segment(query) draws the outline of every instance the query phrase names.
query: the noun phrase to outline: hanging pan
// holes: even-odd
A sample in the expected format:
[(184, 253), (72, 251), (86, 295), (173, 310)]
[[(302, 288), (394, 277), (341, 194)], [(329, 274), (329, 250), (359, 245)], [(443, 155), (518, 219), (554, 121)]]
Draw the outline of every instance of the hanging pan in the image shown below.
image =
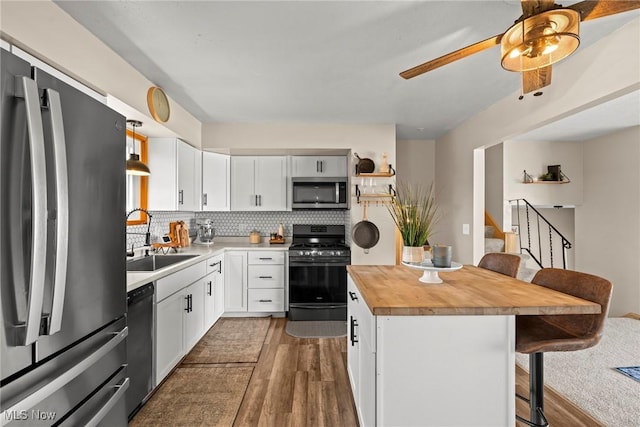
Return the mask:
[(363, 248), (365, 253), (369, 253), (369, 249), (373, 247), (378, 243), (379, 237), (379, 231), (378, 227), (367, 219), (367, 203), (364, 203), (363, 210), (363, 220), (354, 225), (352, 232), (352, 239), (355, 244), (360, 247)]

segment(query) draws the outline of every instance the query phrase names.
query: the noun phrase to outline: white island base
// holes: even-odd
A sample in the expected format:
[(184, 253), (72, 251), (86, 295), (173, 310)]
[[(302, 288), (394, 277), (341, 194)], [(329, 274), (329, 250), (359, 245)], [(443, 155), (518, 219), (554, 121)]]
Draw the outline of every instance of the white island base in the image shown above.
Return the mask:
[(391, 316), (373, 316), (349, 277), (349, 292), (356, 292), (357, 300), (349, 299), (348, 371), (361, 426), (513, 426), (515, 422), (515, 315)]

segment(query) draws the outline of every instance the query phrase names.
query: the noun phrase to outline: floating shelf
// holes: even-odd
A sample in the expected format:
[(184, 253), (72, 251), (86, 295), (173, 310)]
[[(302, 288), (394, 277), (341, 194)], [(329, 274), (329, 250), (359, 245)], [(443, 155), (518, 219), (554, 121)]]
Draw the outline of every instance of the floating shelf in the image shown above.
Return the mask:
[(522, 183), (525, 184), (566, 184), (571, 182), (568, 176), (561, 172), (560, 171), (560, 176), (561, 180), (556, 181), (552, 180), (534, 180), (532, 176), (526, 172), (525, 169)]
[(572, 182), (569, 180), (565, 180), (561, 181), (539, 181), (523, 182), (521, 183), (528, 184), (566, 184)]
[(389, 164), (389, 166), (390, 172), (386, 173), (381, 172), (365, 173), (358, 173), (354, 176), (359, 177), (382, 178), (386, 178), (395, 176), (396, 172), (393, 168), (391, 164)]
[(395, 190), (391, 184), (388, 185), (388, 192), (384, 193), (361, 193), (359, 186), (356, 183), (355, 187), (355, 191), (357, 203), (361, 203), (361, 199), (367, 203), (374, 202), (389, 202), (396, 195)]

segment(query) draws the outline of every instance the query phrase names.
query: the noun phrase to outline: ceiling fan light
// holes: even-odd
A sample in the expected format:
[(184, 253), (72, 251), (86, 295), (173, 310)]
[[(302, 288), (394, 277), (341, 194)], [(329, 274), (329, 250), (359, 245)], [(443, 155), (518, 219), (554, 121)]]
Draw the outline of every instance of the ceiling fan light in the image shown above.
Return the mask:
[(580, 13), (570, 9), (556, 9), (535, 15), (517, 23), (507, 30), (501, 40), (501, 64), (506, 70), (518, 72), (527, 71), (545, 67), (560, 61), (576, 50), (579, 45), (579, 33)]

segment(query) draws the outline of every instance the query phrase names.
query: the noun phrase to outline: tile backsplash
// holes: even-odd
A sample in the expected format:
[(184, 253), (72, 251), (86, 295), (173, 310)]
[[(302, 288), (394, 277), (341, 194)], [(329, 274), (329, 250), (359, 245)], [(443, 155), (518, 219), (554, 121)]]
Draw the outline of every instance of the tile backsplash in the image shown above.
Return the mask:
[[(151, 212), (152, 217), (150, 230), (152, 242), (158, 241), (161, 236), (169, 232), (169, 222), (181, 220), (188, 225), (190, 233), (194, 234), (197, 230), (197, 221), (210, 218), (214, 226), (216, 236), (230, 237), (235, 236), (248, 236), (249, 232), (255, 229), (264, 237), (268, 237), (272, 232), (276, 232), (279, 224), (283, 223), (285, 230), (285, 237), (291, 238), (293, 224), (333, 224), (345, 225), (347, 243), (350, 239), (350, 210), (321, 210), (317, 211), (292, 211), (260, 212), (190, 212), (156, 211)], [(138, 247), (143, 246), (147, 225), (127, 226), (127, 247)]]

